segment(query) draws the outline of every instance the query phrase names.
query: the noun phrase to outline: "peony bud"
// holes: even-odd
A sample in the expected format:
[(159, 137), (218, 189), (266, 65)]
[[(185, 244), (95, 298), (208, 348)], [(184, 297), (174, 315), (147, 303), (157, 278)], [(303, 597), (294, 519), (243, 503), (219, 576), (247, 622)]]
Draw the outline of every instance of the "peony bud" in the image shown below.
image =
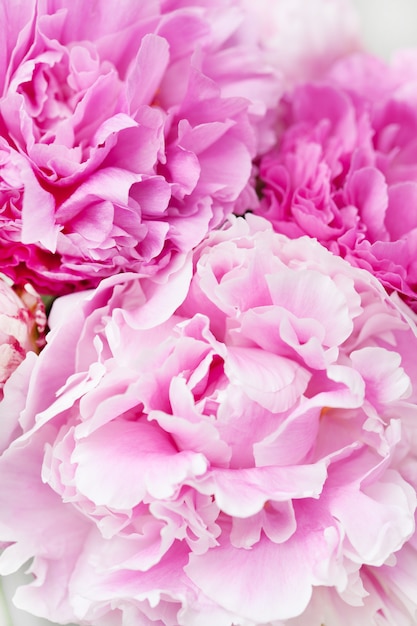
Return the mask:
[(3, 395), (3, 386), (12, 373), (23, 360), (28, 351), (39, 352), (45, 342), (46, 317), (43, 303), (40, 297), (28, 283), (24, 286), (14, 287), (4, 279), (0, 279), (0, 400)]

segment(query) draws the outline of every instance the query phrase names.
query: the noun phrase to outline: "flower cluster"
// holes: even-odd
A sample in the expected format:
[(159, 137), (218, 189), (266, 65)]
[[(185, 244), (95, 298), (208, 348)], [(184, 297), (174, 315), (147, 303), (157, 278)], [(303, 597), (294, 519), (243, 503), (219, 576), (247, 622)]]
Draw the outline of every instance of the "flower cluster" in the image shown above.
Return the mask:
[(399, 53), (390, 66), (370, 56), (360, 55), (341, 60), (319, 81), (305, 83), (295, 89), (284, 99), (281, 112), (283, 128), (275, 148), (260, 161), (260, 176), (263, 187), (263, 198), (260, 213), (269, 219), (277, 230), (295, 238), (304, 234), (315, 237), (331, 251), (374, 273), (390, 291), (396, 290), (417, 311), (417, 185), (416, 136), (417, 122), (415, 90), (417, 83), (416, 52)]
[(16, 589), (14, 604), (40, 618), (86, 626), (410, 626), (417, 624), (417, 363), (417, 264), (417, 173), (414, 52), (400, 54), (389, 67), (363, 53), (349, 54), (359, 45), (349, 0), (312, 0), (307, 9), (300, 0), (95, 0), (84, 3), (66, 0), (0, 0), (0, 23), (6, 24), (0, 49), (0, 269), (6, 278), (0, 282), (0, 576), (21, 572), (30, 581)]

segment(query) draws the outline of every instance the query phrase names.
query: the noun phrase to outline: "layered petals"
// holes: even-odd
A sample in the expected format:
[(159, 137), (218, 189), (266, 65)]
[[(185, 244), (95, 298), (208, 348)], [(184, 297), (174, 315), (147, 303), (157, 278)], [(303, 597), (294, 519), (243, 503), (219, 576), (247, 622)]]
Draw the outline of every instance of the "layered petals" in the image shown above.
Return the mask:
[(221, 626), (312, 626), (337, 616), (341, 625), (382, 623), (395, 626), (415, 614), (415, 515), (417, 506), (415, 353), (417, 342), (413, 315), (368, 272), (353, 267), (309, 238), (291, 239), (275, 233), (267, 220), (251, 216), (233, 219), (202, 242), (193, 253), (193, 276), (180, 265), (174, 284), (126, 273), (104, 280), (96, 290), (64, 296), (54, 303), (47, 345), (40, 355), (27, 358), (11, 390), (17, 401), (8, 403), (9, 442), (0, 459), (0, 539), (5, 547), (0, 558), (0, 573), (9, 575), (31, 557), (34, 582), (18, 590), (17, 602), (39, 616), (100, 626), (155, 622), (167, 626), (209, 626), (214, 617)]
[(259, 213), (270, 219), (277, 231), (295, 237), (305, 234), (316, 238), (331, 251), (347, 259), (353, 264), (373, 272), (390, 292), (397, 291), (412, 308), (416, 309), (417, 270), (416, 265), (417, 235), (416, 208), (417, 196), (416, 139), (417, 119), (415, 113), (416, 94), (415, 51), (398, 53), (389, 66), (366, 54), (349, 56), (337, 63), (319, 80), (302, 84), (284, 97), (281, 108), (282, 126), (274, 149), (260, 162), (260, 184), (263, 196)]
[[(183, 262), (188, 253), (241, 202), (240, 197), (256, 199), (249, 185), (253, 156), (263, 142), (264, 125), (270, 134), (274, 105), (282, 90), (277, 71), (271, 66), (255, 37), (242, 43), (242, 23), (248, 18), (240, 2), (148, 2), (142, 8), (131, 0), (122, 3), (97, 2), (93, 7), (64, 0), (47, 2), (39, 1), (20, 4), (11, 17), (7, 1), (1, 2), (0, 14), (9, 27), (0, 54), (0, 245), (0, 269), (18, 283), (29, 281), (43, 293), (60, 294), (96, 286), (101, 279), (120, 272), (134, 271), (153, 276)], [(241, 63), (225, 74), (221, 68), (223, 55), (236, 57), (243, 48), (250, 68), (251, 86), (247, 85), (247, 71)], [(271, 122), (262, 123), (267, 110), (271, 115)], [(216, 31), (227, 29), (222, 38)]]
[(11, 376), (23, 361), (28, 352), (38, 352), (45, 343), (45, 337), (46, 317), (43, 303), (37, 293), (28, 285), (21, 288), (14, 288), (2, 277), (0, 281), (0, 407), (7, 392), (5, 386), (13, 387), (13, 381), (8, 382)]

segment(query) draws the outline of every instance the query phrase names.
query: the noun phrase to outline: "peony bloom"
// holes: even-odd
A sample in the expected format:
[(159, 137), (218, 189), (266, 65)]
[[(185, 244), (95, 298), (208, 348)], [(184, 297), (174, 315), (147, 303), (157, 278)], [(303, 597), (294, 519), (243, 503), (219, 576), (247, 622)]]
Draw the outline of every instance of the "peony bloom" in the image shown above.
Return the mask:
[(6, 281), (0, 278), (0, 402), (3, 397), (3, 390), (6, 382), (25, 357), (28, 351), (37, 352), (44, 344), (44, 334), (46, 323), (46, 318), (43, 304), (39, 297), (28, 284), (23, 288), (17, 287), (13, 289)]
[(261, 160), (260, 175), (263, 191), (260, 213), (272, 222), (276, 230), (295, 238), (304, 234), (315, 237), (331, 251), (374, 273), (389, 291), (395, 290), (417, 311), (417, 163), (416, 52), (397, 54), (390, 67), (370, 56), (360, 55), (346, 58), (335, 65), (324, 81), (307, 83), (297, 88), (284, 99), (282, 111), (282, 128), (275, 148)]
[(245, 46), (239, 33), (245, 15), (238, 0), (161, 1), (101, 0), (85, 3), (66, 0), (25, 0), (17, 6), (8, 0), (0, 0), (0, 20), (8, 25), (0, 59), (0, 268), (15, 281), (29, 280), (43, 293), (60, 293), (97, 285), (101, 278), (123, 271), (138, 271), (151, 275), (169, 272), (183, 262), (186, 254), (240, 202), (241, 194), (247, 199), (252, 157), (263, 141), (263, 114), (274, 106), (282, 88), (275, 72), (268, 67), (256, 41)]
[(417, 619), (415, 522), (417, 479), (415, 423), (417, 416), (416, 362), (417, 338), (412, 315), (397, 298), (390, 297), (370, 273), (352, 266), (307, 237), (293, 240), (274, 232), (267, 221), (252, 216), (232, 220), (227, 228), (212, 233), (195, 251), (192, 284), (178, 274), (176, 284), (159, 289), (129, 273), (104, 280), (95, 291), (62, 297), (54, 303), (47, 346), (34, 361), (24, 408), (14, 413), (16, 435), (0, 458), (0, 540), (7, 545), (0, 559), (0, 574), (9, 574), (31, 559), (35, 583), (19, 588), (15, 601), (30, 612), (62, 623), (73, 621), (88, 625), (232, 626), (411, 625)]

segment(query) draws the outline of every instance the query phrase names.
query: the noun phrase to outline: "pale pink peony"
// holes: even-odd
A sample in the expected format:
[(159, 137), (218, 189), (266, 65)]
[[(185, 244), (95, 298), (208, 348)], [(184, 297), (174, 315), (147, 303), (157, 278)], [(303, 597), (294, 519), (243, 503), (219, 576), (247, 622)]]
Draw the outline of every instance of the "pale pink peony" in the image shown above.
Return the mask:
[(33, 557), (34, 583), (19, 589), (15, 602), (35, 614), (64, 623), (71, 620), (86, 625), (243, 626), (408, 625), (417, 619), (415, 522), (417, 478), (416, 439), (417, 397), (416, 334), (411, 312), (387, 293), (370, 273), (353, 267), (307, 237), (293, 240), (273, 232), (269, 222), (249, 215), (210, 235), (195, 251), (193, 279), (178, 273), (175, 284), (158, 289), (151, 282), (128, 273), (104, 280), (94, 292), (61, 297), (54, 305), (48, 343), (32, 367), (25, 407), (9, 414), (19, 432), (0, 458), (0, 540), (8, 544), (0, 558), (0, 574), (9, 574)]
[(318, 77), (337, 59), (349, 53), (361, 49), (363, 45), (359, 35), (359, 21), (357, 11), (350, 0), (258, 0), (241, 0), (252, 18), (252, 27), (259, 33), (260, 41), (270, 63), (281, 71), (287, 85)]
[[(28, 351), (37, 352), (44, 344), (44, 333), (46, 325), (46, 318), (43, 304), (40, 298), (29, 285), (13, 288), (10, 284), (0, 277), (0, 401), (2, 400), (4, 386), (12, 374), (24, 359)], [(0, 429), (3, 427), (0, 420)]]
[(97, 285), (100, 279), (120, 271), (167, 272), (184, 260), (184, 255), (202, 240), (209, 228), (217, 226), (240, 202), (241, 193), (247, 199), (252, 156), (263, 142), (263, 117), (268, 109), (272, 110), (282, 90), (275, 71), (268, 67), (257, 41), (245, 42), (239, 31), (246, 16), (238, 0), (150, 0), (98, 0), (90, 3), (67, 0), (24, 0), (17, 4), (0, 0), (0, 21), (8, 25), (0, 49), (0, 268), (16, 281), (29, 280), (43, 292), (61, 293)]
[(284, 99), (282, 109), (282, 124), (275, 149), (264, 157), (260, 165), (260, 175), (263, 192), (260, 213), (272, 222), (276, 230), (295, 238), (304, 234), (315, 237), (331, 251), (374, 273), (389, 291), (396, 290), (417, 311), (417, 127), (417, 51), (397, 54), (390, 66), (370, 56), (356, 55), (341, 61), (334, 66), (325, 80), (307, 83), (297, 88)]

